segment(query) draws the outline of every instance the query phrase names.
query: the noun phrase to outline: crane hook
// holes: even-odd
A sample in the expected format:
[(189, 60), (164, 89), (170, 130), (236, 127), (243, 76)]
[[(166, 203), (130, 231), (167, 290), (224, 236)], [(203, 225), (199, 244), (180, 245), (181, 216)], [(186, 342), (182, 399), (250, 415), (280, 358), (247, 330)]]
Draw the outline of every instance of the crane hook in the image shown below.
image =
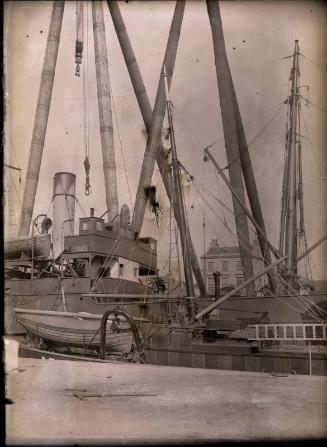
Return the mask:
[(88, 156), (87, 155), (84, 161), (84, 166), (86, 174), (85, 192), (86, 197), (87, 196), (90, 194), (91, 190), (91, 186), (89, 180), (90, 164)]
[(90, 195), (91, 191), (91, 186), (89, 182), (89, 176), (86, 176), (85, 192), (85, 195), (88, 196)]

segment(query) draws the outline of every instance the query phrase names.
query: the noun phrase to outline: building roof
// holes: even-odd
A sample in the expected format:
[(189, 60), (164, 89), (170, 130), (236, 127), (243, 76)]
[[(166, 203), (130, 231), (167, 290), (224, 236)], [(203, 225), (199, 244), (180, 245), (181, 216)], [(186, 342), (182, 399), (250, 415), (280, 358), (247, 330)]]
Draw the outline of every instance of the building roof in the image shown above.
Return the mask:
[(230, 255), (234, 257), (239, 255), (239, 248), (236, 246), (226, 246), (222, 247), (217, 244), (210, 246), (205, 255), (201, 255), (201, 259), (211, 257), (226, 256)]

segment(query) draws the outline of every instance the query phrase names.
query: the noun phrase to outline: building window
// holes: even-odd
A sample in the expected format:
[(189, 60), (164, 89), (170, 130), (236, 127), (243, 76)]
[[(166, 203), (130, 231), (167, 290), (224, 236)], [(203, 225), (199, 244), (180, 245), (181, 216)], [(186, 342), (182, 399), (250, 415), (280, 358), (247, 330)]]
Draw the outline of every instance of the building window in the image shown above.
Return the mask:
[(224, 276), (222, 278), (222, 284), (221, 282), (222, 286), (223, 287), (224, 287), (228, 285), (228, 277)]
[(82, 229), (83, 231), (87, 231), (89, 228), (89, 226), (87, 222), (83, 222), (82, 225)]
[(242, 284), (243, 284), (243, 277), (236, 277), (236, 286), (238, 286)]
[(236, 270), (238, 271), (242, 271), (242, 265), (241, 261), (237, 261), (236, 266)]
[(212, 261), (208, 261), (207, 266), (209, 272), (212, 272), (214, 269), (214, 262)]
[(223, 272), (227, 272), (228, 270), (228, 261), (222, 261), (222, 270)]
[(134, 277), (137, 277), (138, 275), (138, 268), (136, 267), (134, 267)]

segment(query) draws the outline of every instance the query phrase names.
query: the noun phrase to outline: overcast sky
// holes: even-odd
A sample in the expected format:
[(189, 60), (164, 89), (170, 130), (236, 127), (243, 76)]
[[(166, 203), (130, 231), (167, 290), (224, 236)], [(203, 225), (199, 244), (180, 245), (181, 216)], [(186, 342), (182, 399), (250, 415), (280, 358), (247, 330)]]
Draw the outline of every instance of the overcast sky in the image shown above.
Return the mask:
[[(228, 57), (246, 133), (269, 238), (277, 246), (279, 228), (286, 117), (286, 107), (282, 101), (287, 97), (291, 59), (281, 59), (293, 53), (295, 39), (299, 39), (301, 58), (301, 85), (310, 85), (309, 93), (313, 103), (309, 108), (303, 107), (302, 133), (307, 139), (303, 140), (303, 166), (306, 227), (309, 246), (326, 232), (326, 82), (326, 9), (324, 2), (274, 1), (222, 1), (220, 5)], [(88, 66), (87, 97), (88, 106), (92, 195), (84, 195), (83, 90), (82, 78), (75, 77), (74, 51), (76, 35), (75, 1), (66, 2), (48, 126), (34, 211), (34, 216), (49, 210), (52, 193), (52, 178), (56, 172), (67, 171), (77, 174), (76, 194), (82, 208), (86, 211), (95, 206), (97, 216), (105, 212), (105, 201), (95, 77), (91, 4), (84, 1), (85, 23), (88, 16), (88, 31), (85, 35), (83, 65)], [(230, 195), (209, 162), (203, 163), (203, 149), (213, 143), (212, 152), (221, 166), (226, 166), (226, 160), (210, 27), (205, 1), (187, 1), (171, 89), (178, 156), (189, 172), (229, 206), (231, 202)], [(19, 164), (25, 177), (43, 60), (52, 6), (52, 2), (11, 2), (5, 4), (5, 79), (7, 115), (6, 128), (6, 163)], [(146, 140), (143, 122), (106, 3), (103, 1), (110, 74), (114, 104), (113, 110), (119, 203), (131, 205), (135, 197)], [(131, 1), (119, 3), (150, 100), (153, 105), (175, 3), (171, 1)], [(236, 244), (233, 218), (225, 209), (213, 206), (212, 200), (205, 196), (206, 205), (193, 184), (187, 182), (190, 226), (198, 255), (203, 253), (202, 219), (205, 212), (207, 249), (210, 238), (216, 238), (221, 245)], [(153, 181), (158, 187), (158, 198), (164, 212), (158, 230), (150, 213), (147, 214), (143, 231), (158, 237), (161, 261), (164, 265), (168, 252), (168, 202), (156, 169)], [(326, 242), (312, 254), (313, 274), (316, 280), (325, 278)], [(122, 153), (125, 159), (128, 183), (132, 194), (130, 199)], [(82, 210), (77, 206), (77, 217), (83, 216)], [(13, 172), (18, 193), (19, 183)], [(223, 225), (226, 221), (231, 231)]]

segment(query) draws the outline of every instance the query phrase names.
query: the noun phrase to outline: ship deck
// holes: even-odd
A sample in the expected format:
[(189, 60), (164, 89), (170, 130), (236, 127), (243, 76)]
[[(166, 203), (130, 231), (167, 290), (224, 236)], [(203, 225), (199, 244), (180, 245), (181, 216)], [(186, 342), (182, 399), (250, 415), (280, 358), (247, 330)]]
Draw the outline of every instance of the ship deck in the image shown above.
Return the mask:
[(326, 401), (327, 378), (319, 376), (274, 376), (270, 374), (147, 365), (19, 358), (18, 367), (6, 376), (6, 395), (13, 403), (6, 405), (6, 424), (7, 444), (83, 444), (118, 444), (199, 443), (215, 441), (240, 440), (322, 439), (327, 436), (326, 417), (327, 410)]

